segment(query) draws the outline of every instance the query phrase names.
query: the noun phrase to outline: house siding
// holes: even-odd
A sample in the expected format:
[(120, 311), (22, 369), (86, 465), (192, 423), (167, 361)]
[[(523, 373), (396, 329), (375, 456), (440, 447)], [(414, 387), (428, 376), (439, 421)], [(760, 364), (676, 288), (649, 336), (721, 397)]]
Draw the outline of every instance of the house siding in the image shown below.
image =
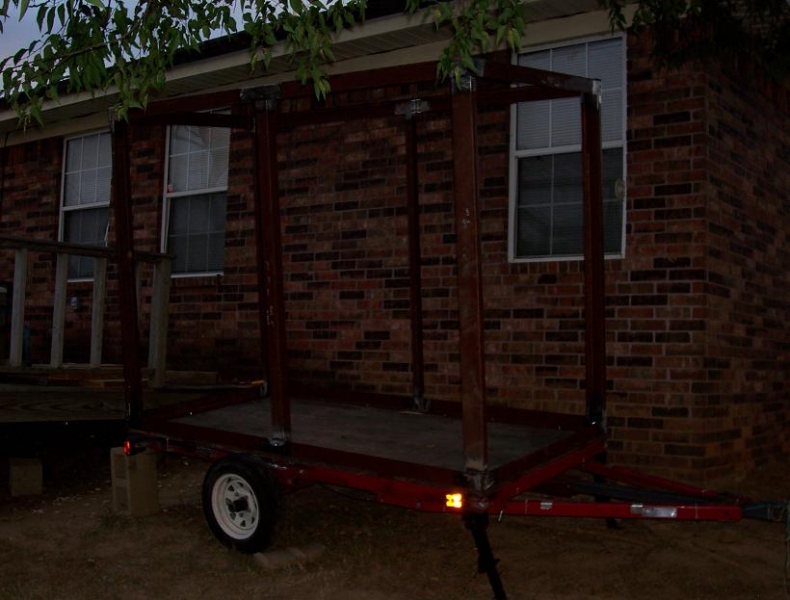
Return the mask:
[[(650, 63), (648, 40), (628, 36), (627, 216), (625, 257), (606, 260), (609, 454), (611, 461), (697, 482), (735, 476), (790, 450), (789, 338), (783, 326), (790, 311), (790, 255), (787, 250), (790, 143), (785, 96), (766, 97), (764, 86), (721, 68), (662, 71)], [(278, 135), (289, 377), (296, 383), (368, 392), (412, 395), (406, 188), (406, 120), (396, 117), (300, 127)], [(576, 414), (584, 411), (584, 344), (582, 261), (510, 263), (507, 258), (510, 110), (482, 110), (478, 127), (487, 394), (491, 403)], [(232, 133), (224, 271), (221, 276), (173, 278), (167, 362), (172, 369), (220, 371), (227, 378), (258, 378), (260, 369), (255, 239), (253, 137), (246, 131)], [(449, 113), (429, 112), (416, 119), (426, 398), (457, 401), (459, 391), (458, 319), (453, 198), (453, 159)], [(2, 232), (56, 240), (63, 140), (57, 138), (7, 149)], [(136, 240), (140, 250), (160, 249), (165, 128), (136, 126), (131, 155)], [(37, 261), (31, 277), (38, 290), (28, 303), (31, 325), (39, 331), (34, 360), (46, 361), (49, 310), (34, 305), (52, 301), (52, 259)], [(70, 314), (66, 348), (67, 360), (86, 352), (88, 315)], [(108, 323), (105, 342), (107, 360), (119, 359), (119, 327)], [(370, 92), (370, 99), (391, 96), (414, 97), (421, 92), (400, 87)], [(151, 276), (144, 273), (141, 315), (146, 328)], [(90, 295), (90, 286), (74, 283), (75, 293)], [(3, 269), (10, 274), (10, 259), (4, 255)]]

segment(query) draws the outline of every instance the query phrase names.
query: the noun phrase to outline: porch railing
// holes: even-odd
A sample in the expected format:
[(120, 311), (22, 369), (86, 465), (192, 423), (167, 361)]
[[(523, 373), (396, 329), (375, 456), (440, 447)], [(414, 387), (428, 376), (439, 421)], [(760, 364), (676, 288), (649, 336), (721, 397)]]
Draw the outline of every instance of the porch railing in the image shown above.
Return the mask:
[[(73, 255), (94, 258), (89, 366), (97, 368), (102, 364), (108, 261), (114, 260), (115, 252), (112, 248), (38, 240), (12, 236), (0, 235), (0, 249), (15, 250), (12, 296), (10, 308), (10, 332), (9, 367), (22, 367), (23, 361), (25, 311), (30, 252), (51, 253), (55, 255), (55, 286), (52, 305), (52, 324), (50, 358), (49, 366), (54, 369), (63, 366), (69, 258)], [(148, 367), (152, 373), (150, 382), (153, 387), (161, 387), (164, 383), (167, 353), (167, 337), (171, 265), (172, 261), (168, 255), (154, 253), (134, 252), (137, 284), (138, 308), (142, 305), (139, 301), (141, 289), (141, 265), (147, 263), (153, 265), (152, 289), (148, 355)]]

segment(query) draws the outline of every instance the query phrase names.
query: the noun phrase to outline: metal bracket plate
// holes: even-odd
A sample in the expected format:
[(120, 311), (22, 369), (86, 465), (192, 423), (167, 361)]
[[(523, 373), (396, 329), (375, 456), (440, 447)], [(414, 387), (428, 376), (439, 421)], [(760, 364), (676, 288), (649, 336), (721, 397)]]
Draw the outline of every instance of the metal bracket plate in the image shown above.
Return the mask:
[(281, 97), (280, 85), (267, 85), (258, 87), (241, 89), (240, 98), (243, 101), (255, 101), (257, 110), (275, 110), (277, 106), (277, 102)]
[(395, 116), (404, 116), (408, 121), (416, 115), (429, 111), (431, 107), (428, 101), (420, 99), (413, 99), (409, 101), (395, 106)]

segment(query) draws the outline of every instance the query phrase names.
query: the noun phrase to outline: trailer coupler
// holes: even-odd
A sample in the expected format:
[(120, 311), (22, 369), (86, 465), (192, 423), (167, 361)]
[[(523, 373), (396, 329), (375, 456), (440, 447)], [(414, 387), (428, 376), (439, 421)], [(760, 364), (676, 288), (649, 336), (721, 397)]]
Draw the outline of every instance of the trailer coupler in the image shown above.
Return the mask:
[(785, 501), (767, 501), (752, 503), (742, 507), (742, 517), (765, 521), (783, 523), (790, 529), (790, 500)]

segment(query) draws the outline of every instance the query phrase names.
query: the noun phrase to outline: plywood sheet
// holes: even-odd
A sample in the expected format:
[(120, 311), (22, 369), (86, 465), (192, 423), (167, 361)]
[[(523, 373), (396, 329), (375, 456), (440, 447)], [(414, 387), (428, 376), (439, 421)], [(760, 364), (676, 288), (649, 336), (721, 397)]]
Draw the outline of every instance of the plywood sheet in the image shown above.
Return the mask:
[[(397, 411), (366, 406), (296, 400), (291, 403), (292, 417), (292, 438), (294, 443), (463, 471), (464, 462), (461, 423), (460, 419), (407, 411)], [(571, 432), (505, 423), (489, 423), (488, 431), (489, 453), (489, 468), (496, 468), (569, 436)], [(180, 418), (177, 422), (227, 431), (266, 437), (271, 434), (270, 404), (266, 401), (257, 401), (223, 408)]]

